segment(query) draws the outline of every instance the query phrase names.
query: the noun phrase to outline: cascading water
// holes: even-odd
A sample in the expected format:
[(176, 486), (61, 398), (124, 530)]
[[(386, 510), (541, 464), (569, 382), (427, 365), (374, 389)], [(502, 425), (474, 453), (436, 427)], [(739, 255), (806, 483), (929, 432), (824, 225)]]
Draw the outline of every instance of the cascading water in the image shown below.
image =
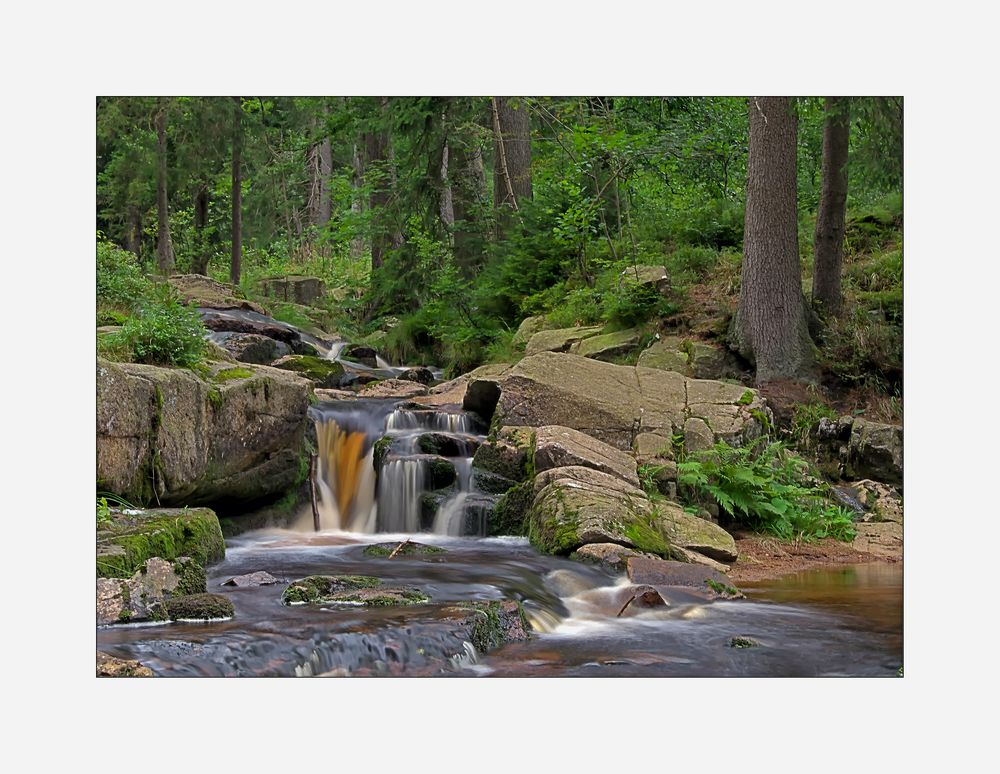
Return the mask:
[(477, 420), (468, 413), (396, 407), (392, 402), (348, 400), (323, 403), (311, 409), (316, 422), (320, 461), (317, 473), (322, 528), (364, 532), (416, 533), (429, 532), (445, 535), (486, 535), (491, 501), (473, 490), (472, 456), (485, 437), (475, 431)]

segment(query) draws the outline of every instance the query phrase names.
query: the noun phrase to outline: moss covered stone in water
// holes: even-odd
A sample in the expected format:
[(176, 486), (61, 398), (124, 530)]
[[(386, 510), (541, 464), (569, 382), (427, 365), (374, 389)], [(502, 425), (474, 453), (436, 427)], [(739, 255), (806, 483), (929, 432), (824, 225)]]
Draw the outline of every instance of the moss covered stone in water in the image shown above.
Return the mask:
[(148, 559), (155, 556), (171, 561), (183, 557), (189, 557), (202, 566), (221, 560), (225, 555), (224, 541), (218, 519), (212, 510), (205, 508), (191, 509), (165, 509), (146, 511), (131, 515), (113, 512), (111, 523), (102, 527), (98, 534), (97, 577), (129, 578)]
[(199, 620), (230, 618), (234, 616), (234, 604), (227, 598), (218, 594), (201, 593), (169, 598), (162, 603), (168, 618), (172, 620), (192, 619)]
[(746, 648), (759, 647), (760, 643), (748, 637), (739, 636), (731, 638), (729, 645), (734, 648)]
[(399, 548), (395, 556), (432, 555), (446, 553), (446, 549), (435, 546), (411, 542), (407, 542), (400, 547), (401, 543), (384, 543), (372, 544), (366, 547), (363, 552), (366, 556), (381, 557), (387, 557)]
[(490, 518), (488, 531), (490, 535), (523, 535), (527, 534), (526, 517), (534, 498), (533, 481), (529, 480), (510, 489), (501, 497), (494, 508)]
[(471, 626), (470, 640), (478, 653), (485, 654), (511, 641), (528, 639), (530, 628), (521, 603), (508, 600), (495, 600), (486, 602), (475, 602), (463, 606), (471, 611), (469, 622)]
[(379, 578), (368, 576), (309, 576), (292, 582), (283, 593), (281, 600), (284, 605), (307, 604), (351, 604), (375, 607), (396, 606), (418, 604), (429, 601), (429, 597), (417, 589), (408, 587), (385, 587)]
[(381, 468), (386, 456), (388, 455), (393, 440), (390, 436), (383, 436), (375, 442), (373, 454), (373, 466), (377, 471)]

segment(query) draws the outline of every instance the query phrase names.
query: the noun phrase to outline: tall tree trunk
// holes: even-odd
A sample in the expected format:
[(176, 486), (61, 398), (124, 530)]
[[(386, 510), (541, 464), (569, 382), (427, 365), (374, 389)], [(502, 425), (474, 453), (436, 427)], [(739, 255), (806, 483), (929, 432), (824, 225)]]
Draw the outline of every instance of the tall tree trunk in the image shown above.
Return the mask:
[[(361, 192), (364, 178), (364, 155), (359, 144), (355, 143), (353, 147), (352, 165), (353, 169), (352, 182), (352, 194), (351, 210), (353, 214), (360, 215), (364, 208), (364, 199)], [(364, 237), (359, 235), (352, 240), (350, 246), (350, 256), (355, 259), (360, 258), (364, 253), (366, 245)]]
[(473, 276), (482, 262), (484, 238), (481, 215), (486, 205), (486, 183), (481, 150), (475, 137), (455, 138), (451, 147), (451, 171), (454, 217), (453, 235), (454, 239), (454, 253), (457, 265), (467, 277)]
[(142, 225), (141, 212), (138, 206), (134, 204), (127, 205), (126, 226), (124, 245), (125, 249), (131, 252), (137, 257), (141, 257), (142, 231)]
[(388, 150), (389, 140), (387, 131), (365, 132), (365, 174), (371, 187), (369, 206), (371, 213), (371, 260), (373, 273), (384, 265), (385, 255), (391, 245), (389, 220), (386, 206), (390, 198), (392, 180), (388, 167)]
[(454, 203), (452, 186), (449, 174), (449, 145), (446, 140), (443, 147), (440, 167), (441, 193), (439, 205), (440, 219), (446, 230), (450, 231), (454, 224), (455, 220)]
[(812, 377), (812, 344), (807, 327), (806, 308), (801, 285), (801, 271), (797, 239), (796, 117), (792, 101), (786, 97), (752, 97), (749, 101), (749, 138), (742, 284), (738, 309), (734, 322), (734, 339), (741, 353), (756, 364), (756, 380), (759, 385), (782, 378), (796, 379)]
[(850, 125), (849, 111), (847, 99), (838, 97), (827, 97), (825, 107), (826, 116), (824, 126), (822, 172), (822, 185), (814, 239), (814, 268), (812, 294), (814, 304), (831, 314), (839, 313), (842, 301), (841, 284), (845, 227), (845, 216), (848, 187), (847, 168)]
[(310, 225), (321, 227), (328, 223), (332, 215), (332, 202), (330, 190), (330, 178), (333, 168), (331, 139), (325, 136), (322, 141), (311, 146), (308, 153), (308, 164), (311, 181), (310, 192), (307, 204)]
[(206, 275), (210, 257), (209, 243), (207, 229), (208, 222), (209, 192), (207, 184), (203, 182), (199, 186), (196, 192), (194, 204), (195, 249), (192, 258), (192, 273)]
[(230, 282), (236, 285), (240, 284), (242, 259), (242, 178), (241, 159), (243, 139), (242, 118), (242, 97), (233, 97), (234, 104), (233, 119), (232, 154), (232, 241)]
[(500, 222), (505, 225), (509, 220), (511, 212), (519, 210), (521, 203), (532, 198), (531, 165), (530, 120), (526, 107), (517, 100), (503, 97), (492, 97), (491, 107), (495, 141), (494, 168), (494, 200)]
[(165, 106), (161, 104), (155, 116), (155, 128), (157, 139), (158, 172), (157, 179), (157, 214), (158, 220), (157, 263), (158, 271), (165, 276), (172, 274), (175, 262), (170, 232), (167, 184), (167, 147)]

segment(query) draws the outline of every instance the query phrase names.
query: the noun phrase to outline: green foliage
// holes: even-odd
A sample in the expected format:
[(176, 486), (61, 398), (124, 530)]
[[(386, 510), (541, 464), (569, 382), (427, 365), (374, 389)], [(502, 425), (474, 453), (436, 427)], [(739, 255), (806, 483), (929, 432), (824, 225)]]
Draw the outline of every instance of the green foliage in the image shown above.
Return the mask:
[(100, 234), (97, 246), (97, 287), (98, 325), (121, 325), (126, 317), (149, 292), (151, 284), (140, 267), (134, 255), (102, 239)]
[(711, 498), (733, 519), (756, 530), (774, 534), (783, 539), (812, 540), (829, 536), (845, 541), (853, 539), (854, 530), (850, 512), (830, 502), (825, 495), (827, 489), (810, 478), (808, 463), (786, 450), (781, 443), (761, 440), (746, 446), (733, 447), (721, 441), (708, 451), (689, 454), (678, 467), (682, 492), (694, 497)]
[(837, 419), (838, 415), (835, 411), (819, 401), (814, 401), (807, 403), (795, 405), (792, 426), (792, 434), (794, 438), (801, 441), (806, 439), (811, 431), (822, 418)]
[(106, 497), (99, 497), (97, 500), (96, 517), (97, 525), (99, 529), (104, 525), (111, 522), (111, 512)]
[(193, 366), (201, 363), (205, 349), (205, 336), (207, 332), (196, 310), (180, 303), (170, 286), (164, 283), (158, 286), (139, 306), (134, 316), (125, 323), (117, 338), (130, 352), (134, 362), (162, 365)]

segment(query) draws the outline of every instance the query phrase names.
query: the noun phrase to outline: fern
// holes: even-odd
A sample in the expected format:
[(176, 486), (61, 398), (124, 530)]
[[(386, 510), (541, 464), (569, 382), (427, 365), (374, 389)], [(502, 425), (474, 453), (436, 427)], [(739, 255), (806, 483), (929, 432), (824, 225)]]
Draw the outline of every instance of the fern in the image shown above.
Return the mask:
[(831, 536), (841, 540), (849, 540), (854, 538), (853, 522), (848, 511), (832, 504), (827, 497), (828, 487), (809, 479), (809, 464), (787, 450), (781, 442), (766, 443), (760, 440), (745, 446), (734, 447), (720, 441), (710, 450), (691, 454), (678, 467), (678, 480), (684, 492), (695, 498), (710, 498), (733, 520), (758, 531), (768, 532), (785, 539), (810, 540)]

